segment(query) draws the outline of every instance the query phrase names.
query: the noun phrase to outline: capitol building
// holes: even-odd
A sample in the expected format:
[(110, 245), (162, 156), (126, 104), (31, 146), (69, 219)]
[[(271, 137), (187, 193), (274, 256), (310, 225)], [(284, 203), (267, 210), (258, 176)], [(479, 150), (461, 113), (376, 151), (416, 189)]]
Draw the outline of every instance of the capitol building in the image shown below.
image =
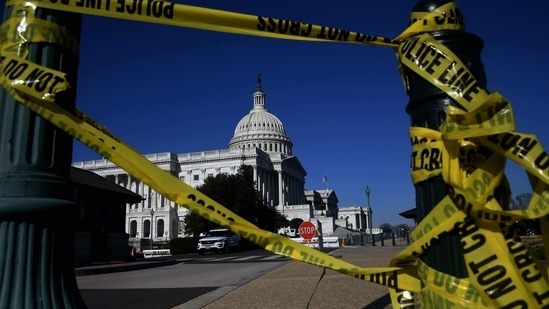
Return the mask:
[[(262, 89), (260, 76), (258, 77), (256, 90), (253, 94), (253, 108), (237, 124), (227, 149), (178, 154), (170, 152), (148, 154), (143, 155), (160, 168), (193, 187), (201, 186), (206, 178), (215, 176), (221, 173), (236, 174), (242, 165), (252, 166), (253, 176), (257, 189), (267, 201), (270, 207), (274, 207), (292, 223), (287, 231), (294, 230), (301, 221), (314, 221), (322, 224), (322, 230), (325, 235), (331, 235), (342, 217), (346, 225), (350, 214), (339, 215), (338, 200), (334, 190), (305, 190), (305, 182), (306, 170), (292, 151), (293, 144), (287, 135), (283, 123), (266, 108), (266, 96)], [(89, 161), (73, 162), (74, 167), (94, 172), (141, 196), (142, 202), (127, 205), (125, 226), (131, 244), (135, 244), (144, 239), (152, 239), (154, 243), (163, 243), (173, 238), (184, 236), (183, 218), (189, 211), (162, 196), (107, 159)], [(362, 209), (353, 209), (355, 229), (364, 227), (365, 218)]]

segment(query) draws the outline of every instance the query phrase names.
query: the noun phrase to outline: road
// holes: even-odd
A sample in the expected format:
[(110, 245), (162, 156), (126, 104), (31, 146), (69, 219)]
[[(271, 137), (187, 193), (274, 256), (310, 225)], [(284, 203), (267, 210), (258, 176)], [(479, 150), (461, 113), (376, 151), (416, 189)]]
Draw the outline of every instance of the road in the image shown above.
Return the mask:
[(169, 309), (210, 292), (215, 291), (203, 297), (205, 302), (212, 301), (233, 289), (246, 283), (286, 263), (288, 259), (263, 250), (254, 250), (225, 254), (187, 255), (175, 256), (180, 263), (169, 266), (122, 272), (83, 276), (77, 276), (77, 282), (82, 295), (89, 309), (129, 308), (136, 309), (142, 308)]

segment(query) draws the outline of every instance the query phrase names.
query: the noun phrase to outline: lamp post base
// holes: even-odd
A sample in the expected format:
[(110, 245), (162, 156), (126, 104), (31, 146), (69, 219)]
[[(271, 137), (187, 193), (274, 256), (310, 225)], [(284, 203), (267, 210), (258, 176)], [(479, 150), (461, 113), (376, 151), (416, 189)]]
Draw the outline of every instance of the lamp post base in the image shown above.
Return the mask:
[[(55, 199), (4, 198), (0, 200), (0, 213), (5, 213), (7, 209), (15, 210), (0, 222), (0, 279), (2, 283), (0, 287), (0, 308), (86, 308), (77, 285), (74, 270), (73, 248), (74, 236), (73, 226), (66, 221), (68, 213), (76, 211), (78, 214), (79, 207), (72, 202)], [(36, 215), (18, 212), (17, 209), (37, 209)]]

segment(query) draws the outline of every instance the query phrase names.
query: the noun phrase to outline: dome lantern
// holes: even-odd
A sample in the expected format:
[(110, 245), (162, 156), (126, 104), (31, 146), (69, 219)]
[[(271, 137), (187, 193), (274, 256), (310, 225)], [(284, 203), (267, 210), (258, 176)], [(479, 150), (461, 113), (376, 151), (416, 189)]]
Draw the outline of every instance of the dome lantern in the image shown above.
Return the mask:
[(253, 93), (254, 105), (250, 112), (239, 121), (235, 129), (234, 135), (229, 144), (229, 149), (244, 149), (256, 147), (268, 153), (281, 153), (291, 155), (293, 144), (287, 136), (282, 122), (274, 115), (269, 112), (265, 104), (265, 94), (262, 89), (260, 74), (256, 80), (258, 81), (256, 92)]

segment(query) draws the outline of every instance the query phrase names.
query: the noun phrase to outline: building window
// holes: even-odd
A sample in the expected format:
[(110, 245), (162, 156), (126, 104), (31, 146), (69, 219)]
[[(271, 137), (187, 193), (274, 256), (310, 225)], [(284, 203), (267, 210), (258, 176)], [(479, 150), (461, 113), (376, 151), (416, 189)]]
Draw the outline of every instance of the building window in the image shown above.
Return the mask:
[(209, 177), (213, 178), (213, 174), (211, 173), (206, 176), (209, 178), (211, 178)]
[(137, 234), (137, 222), (134, 220), (133, 219), (130, 223), (130, 237), (131, 237), (135, 238)]
[(199, 179), (199, 175), (193, 175), (193, 179), (194, 181), (198, 181)]
[(142, 232), (143, 237), (147, 238), (150, 237), (151, 227), (151, 222), (150, 220), (146, 220), (144, 221), (143, 230), (143, 234)]
[(185, 176), (180, 176), (180, 180), (183, 182), (185, 182)]
[(156, 232), (157, 230), (156, 237), (159, 238), (160, 238), (164, 236), (164, 221), (163, 219), (159, 219), (156, 223), (157, 225)]

